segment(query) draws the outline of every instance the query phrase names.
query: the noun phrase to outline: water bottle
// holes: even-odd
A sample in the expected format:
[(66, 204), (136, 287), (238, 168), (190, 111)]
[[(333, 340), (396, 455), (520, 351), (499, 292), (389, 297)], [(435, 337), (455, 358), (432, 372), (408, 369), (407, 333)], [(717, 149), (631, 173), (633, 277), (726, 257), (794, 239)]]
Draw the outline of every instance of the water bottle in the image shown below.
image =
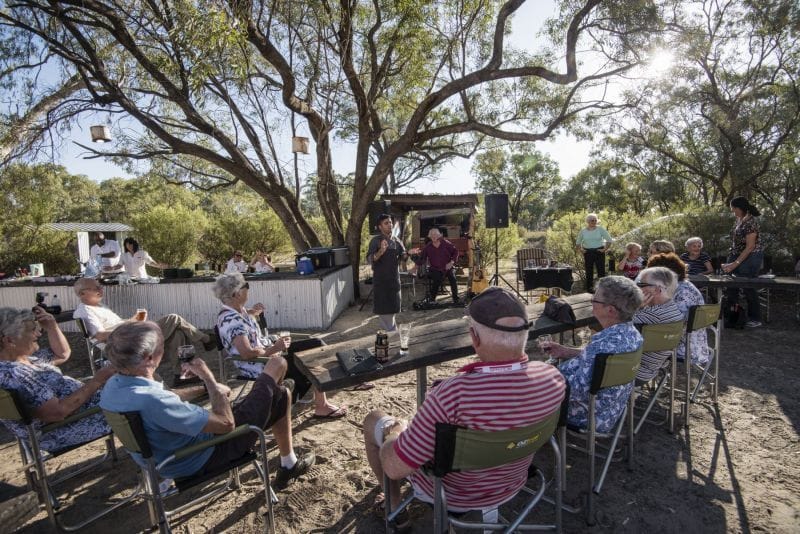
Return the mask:
[(60, 302), (56, 294), (54, 294), (52, 299), (51, 300), (50, 312), (54, 315), (60, 314), (62, 310), (60, 304)]

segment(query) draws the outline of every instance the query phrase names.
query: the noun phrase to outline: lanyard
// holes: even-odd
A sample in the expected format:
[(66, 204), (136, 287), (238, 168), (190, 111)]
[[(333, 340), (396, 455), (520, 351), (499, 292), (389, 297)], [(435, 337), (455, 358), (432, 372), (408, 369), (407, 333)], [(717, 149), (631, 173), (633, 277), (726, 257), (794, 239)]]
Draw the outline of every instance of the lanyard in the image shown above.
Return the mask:
[(526, 368), (528, 363), (527, 358), (515, 361), (497, 362), (476, 362), (460, 368), (458, 372), (488, 374), (507, 373), (521, 370)]

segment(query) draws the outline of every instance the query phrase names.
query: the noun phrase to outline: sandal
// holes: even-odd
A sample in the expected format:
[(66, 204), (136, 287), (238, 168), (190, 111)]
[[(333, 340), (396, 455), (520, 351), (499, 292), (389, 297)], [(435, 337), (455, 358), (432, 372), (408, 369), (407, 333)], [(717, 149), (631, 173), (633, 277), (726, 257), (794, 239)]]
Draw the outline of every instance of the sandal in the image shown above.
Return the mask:
[(318, 419), (326, 419), (324, 420), (338, 419), (342, 418), (346, 416), (348, 412), (346, 407), (339, 407), (326, 414), (314, 414), (311, 418)]
[(374, 384), (370, 382), (365, 382), (355, 386), (350, 390), (353, 391), (367, 391), (375, 388), (375, 384)]

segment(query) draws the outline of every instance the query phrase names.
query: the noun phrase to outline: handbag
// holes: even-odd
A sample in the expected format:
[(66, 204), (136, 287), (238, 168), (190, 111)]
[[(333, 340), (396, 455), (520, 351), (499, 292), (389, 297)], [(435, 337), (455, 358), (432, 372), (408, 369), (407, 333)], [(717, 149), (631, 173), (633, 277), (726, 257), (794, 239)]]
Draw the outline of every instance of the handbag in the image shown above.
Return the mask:
[(576, 324), (576, 316), (570, 304), (562, 298), (552, 295), (545, 301), (544, 315), (556, 321), (567, 324), (574, 325)]

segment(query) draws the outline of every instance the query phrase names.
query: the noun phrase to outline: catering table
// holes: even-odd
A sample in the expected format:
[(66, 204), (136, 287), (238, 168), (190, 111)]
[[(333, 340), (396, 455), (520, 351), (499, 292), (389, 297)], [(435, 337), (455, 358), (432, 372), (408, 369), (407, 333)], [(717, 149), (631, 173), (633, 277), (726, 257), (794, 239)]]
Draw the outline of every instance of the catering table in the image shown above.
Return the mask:
[[(319, 391), (329, 391), (353, 386), (373, 380), (396, 375), (411, 370), (417, 370), (417, 401), (419, 406), (424, 399), (427, 387), (427, 366), (433, 365), (474, 354), (467, 321), (463, 318), (415, 325), (409, 347), (409, 355), (400, 357), (397, 339), (390, 338), (390, 360), (378, 370), (352, 375), (346, 374), (337, 360), (336, 352), (373, 347), (375, 339), (374, 335), (367, 336), (321, 347), (298, 353), (296, 359), (297, 366)], [(576, 314), (576, 325), (569, 325), (555, 321), (543, 315), (544, 303), (527, 306), (529, 316), (533, 322), (528, 338), (533, 339), (543, 334), (557, 334), (576, 328), (598, 324), (592, 313), (591, 295), (587, 293), (565, 297)]]
[(523, 269), (524, 288), (526, 291), (538, 288), (547, 288), (558, 287), (570, 292), (573, 284), (572, 267), (532, 267)]

